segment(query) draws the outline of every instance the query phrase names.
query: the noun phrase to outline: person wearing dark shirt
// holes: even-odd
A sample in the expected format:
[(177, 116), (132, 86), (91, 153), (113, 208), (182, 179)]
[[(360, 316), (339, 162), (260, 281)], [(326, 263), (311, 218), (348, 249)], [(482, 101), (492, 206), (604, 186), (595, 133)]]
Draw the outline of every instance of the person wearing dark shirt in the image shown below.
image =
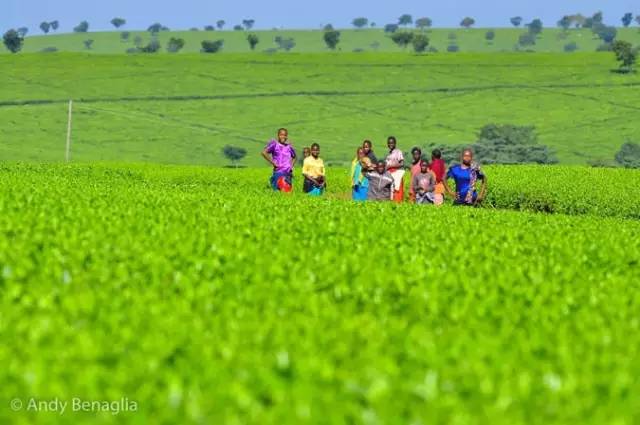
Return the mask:
[(375, 165), (378, 161), (372, 149), (372, 142), (369, 140), (365, 140), (362, 145), (364, 152), (365, 156), (370, 160), (371, 164)]
[(385, 161), (379, 161), (376, 165), (375, 171), (369, 172), (365, 175), (369, 181), (367, 197), (368, 200), (381, 201), (390, 201), (392, 198), (394, 180), (390, 173), (385, 168)]
[[(474, 206), (483, 201), (486, 194), (487, 188), (487, 179), (477, 163), (473, 161), (473, 153), (471, 149), (465, 149), (462, 154), (462, 163), (451, 167), (448, 171), (446, 177), (454, 180), (456, 188), (455, 194), (446, 182), (444, 186), (447, 193), (454, 198), (454, 205), (467, 205)], [(478, 179), (482, 182), (479, 194), (476, 186)]]

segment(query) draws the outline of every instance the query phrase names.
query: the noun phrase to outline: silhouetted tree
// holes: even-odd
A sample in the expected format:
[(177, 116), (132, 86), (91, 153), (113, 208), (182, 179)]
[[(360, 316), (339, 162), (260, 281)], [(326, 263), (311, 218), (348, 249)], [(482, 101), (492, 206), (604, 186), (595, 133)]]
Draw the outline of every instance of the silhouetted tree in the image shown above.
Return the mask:
[(171, 37), (167, 45), (166, 50), (170, 53), (176, 53), (180, 51), (184, 46), (185, 44), (185, 40), (181, 38)]
[(207, 31), (215, 31), (215, 27), (212, 25), (206, 25), (205, 27), (204, 25), (204, 30)]
[(426, 34), (418, 34), (416, 35), (415, 35), (412, 42), (414, 50), (417, 53), (422, 53), (426, 51), (430, 41)]
[(161, 31), (161, 30), (163, 26), (162, 24), (156, 22), (156, 23), (151, 24), (146, 30), (152, 34), (155, 34)]
[(625, 13), (621, 20), (622, 20), (624, 27), (629, 27), (633, 20), (633, 14), (631, 13)]
[(354, 19), (353, 18), (352, 25), (355, 27), (359, 29), (366, 27), (368, 24), (368, 19), (364, 17), (359, 17)]
[(235, 25), (233, 28), (234, 31), (243, 31), (244, 29), (245, 28), (241, 25)]
[(116, 17), (109, 22), (117, 29), (118, 29), (126, 24), (126, 20), (122, 18)]
[(74, 32), (79, 33), (84, 33), (88, 32), (89, 27), (89, 23), (87, 21), (83, 21), (75, 27), (73, 29)]
[(202, 47), (201, 52), (206, 53), (216, 53), (222, 49), (224, 42), (223, 40), (210, 41), (206, 40), (202, 41), (201, 45)]
[(398, 25), (402, 26), (406, 26), (405, 27), (413, 23), (412, 15), (408, 14), (404, 14), (400, 16), (398, 20)]
[(123, 31), (120, 35), (120, 37), (123, 42), (127, 42), (129, 40), (130, 36), (130, 32), (128, 31)]
[(9, 29), (3, 36), (3, 42), (6, 47), (10, 52), (14, 53), (18, 53), (22, 48), (24, 40), (18, 33), (15, 29)]
[(233, 166), (237, 167), (237, 162), (241, 160), (247, 155), (247, 150), (243, 148), (229, 145), (226, 145), (222, 150), (224, 156), (232, 162)]
[(557, 24), (558, 26), (559, 27), (566, 31), (567, 30), (571, 27), (572, 22), (570, 17), (566, 15), (559, 20)]
[(241, 22), (246, 30), (251, 30), (253, 27), (255, 23), (255, 20), (253, 19), (246, 19)]
[(50, 23), (48, 22), (44, 22), (40, 23), (39, 27), (44, 34), (48, 34), (50, 30)]
[(536, 18), (531, 22), (527, 25), (529, 32), (530, 33), (535, 36), (539, 35), (542, 32), (543, 28), (543, 24), (541, 20)]
[(57, 20), (53, 20), (55, 21), (50, 22), (50, 26), (51, 30), (56, 31), (58, 30), (59, 26), (59, 21)]
[(26, 27), (21, 27), (17, 29), (18, 36), (19, 34), (23, 39), (28, 33), (29, 29)]
[(384, 31), (386, 33), (395, 33), (398, 29), (398, 25), (396, 24), (387, 24), (386, 26), (385, 24)]
[(93, 45), (94, 41), (93, 39), (86, 39), (88, 40), (84, 40), (83, 43), (86, 50), (91, 50)]
[(331, 31), (325, 31), (323, 35), (323, 39), (325, 43), (329, 49), (334, 50), (340, 41), (340, 31), (333, 30)]
[(414, 32), (401, 31), (400, 32), (396, 32), (392, 34), (391, 38), (393, 41), (395, 43), (400, 47), (404, 49), (405, 48), (413, 41), (414, 37)]
[(490, 30), (485, 33), (485, 38), (488, 42), (492, 42), (495, 38), (495, 32), (494, 30)]
[(259, 38), (258, 35), (254, 34), (250, 34), (247, 36), (247, 40), (249, 44), (251, 50), (255, 50), (255, 48), (259, 42)]
[(421, 17), (423, 18), (416, 19), (415, 24), (416, 27), (422, 30), (423, 30), (432, 26), (432, 21), (430, 18), (426, 17)]
[(226, 23), (224, 20), (218, 20), (216, 23), (217, 28), (220, 30), (222, 30)]
[(475, 20), (473, 18), (469, 17), (466, 17), (461, 21), (460, 26), (467, 28), (467, 29), (471, 27), (475, 24)]
[(517, 17), (512, 17), (510, 20), (511, 24), (515, 27), (519, 27), (522, 23), (523, 22), (523, 18), (519, 16), (515, 16)]
[(613, 42), (611, 47), (616, 57), (616, 59), (620, 64), (620, 71), (626, 73), (631, 72), (636, 62), (638, 53), (629, 42), (620, 40)]

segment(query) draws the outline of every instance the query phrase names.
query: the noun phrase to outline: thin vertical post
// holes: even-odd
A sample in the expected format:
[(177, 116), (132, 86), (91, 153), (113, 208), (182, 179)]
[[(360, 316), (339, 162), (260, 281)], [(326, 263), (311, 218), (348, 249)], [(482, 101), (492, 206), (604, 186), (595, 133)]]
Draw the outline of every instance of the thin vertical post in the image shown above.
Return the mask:
[(68, 125), (67, 130), (66, 147), (65, 158), (66, 162), (70, 162), (70, 147), (71, 141), (72, 119), (72, 113), (73, 101), (69, 99), (68, 112)]

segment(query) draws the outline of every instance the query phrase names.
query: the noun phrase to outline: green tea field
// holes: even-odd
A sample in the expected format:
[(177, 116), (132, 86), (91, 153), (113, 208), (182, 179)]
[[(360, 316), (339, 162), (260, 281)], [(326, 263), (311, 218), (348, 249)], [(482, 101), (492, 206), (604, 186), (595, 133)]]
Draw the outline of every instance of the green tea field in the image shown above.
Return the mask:
[(415, 55), (407, 53), (341, 53), (269, 55), (261, 53), (214, 55), (193, 54), (169, 55), (96, 55), (76, 53), (0, 55), (4, 84), (0, 97), (0, 160), (49, 162), (63, 160), (67, 125), (67, 100), (74, 99), (72, 159), (78, 161), (114, 161), (212, 165), (228, 164), (220, 150), (227, 144), (243, 147), (249, 152), (243, 164), (251, 166), (264, 164), (258, 153), (279, 127), (286, 126), (296, 147), (320, 142), (325, 160), (341, 165), (352, 159), (355, 147), (368, 137), (380, 151), (387, 136), (394, 133), (402, 150), (434, 144), (457, 145), (474, 142), (481, 127), (490, 123), (535, 126), (539, 142), (553, 149), (561, 163), (584, 164), (591, 160), (611, 160), (624, 141), (637, 141), (640, 128), (640, 74), (624, 75), (612, 72), (617, 66), (612, 53), (495, 53)]
[[(640, 221), (640, 171), (596, 169), (584, 167), (486, 167), (491, 189), (486, 208), (424, 207), (409, 204), (373, 203), (358, 204), (342, 199), (350, 184), (344, 169), (329, 169), (330, 189), (325, 199), (273, 193), (266, 186), (269, 169), (222, 170), (210, 167), (100, 164), (50, 165), (0, 164), (0, 363), (1, 422), (14, 424), (143, 423), (246, 424), (609, 424), (632, 425), (640, 421)], [(28, 411), (27, 399), (128, 400), (115, 412)], [(553, 208), (541, 207), (545, 187), (553, 187)]]

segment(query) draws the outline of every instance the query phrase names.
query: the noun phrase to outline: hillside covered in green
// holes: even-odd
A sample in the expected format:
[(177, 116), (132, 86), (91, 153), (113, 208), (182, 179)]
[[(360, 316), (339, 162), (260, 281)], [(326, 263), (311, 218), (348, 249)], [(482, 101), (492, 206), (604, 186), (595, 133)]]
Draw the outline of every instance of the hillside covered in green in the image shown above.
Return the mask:
[(611, 72), (617, 66), (612, 53), (540, 54), (517, 53), (416, 55), (401, 53), (367, 53), (266, 55), (255, 53), (220, 55), (96, 55), (73, 53), (3, 55), (0, 59), (5, 88), (0, 92), (0, 160), (59, 161), (64, 158), (68, 99), (74, 99), (72, 159), (80, 161), (122, 161), (227, 165), (220, 149), (227, 144), (244, 147), (249, 153), (243, 165), (264, 165), (259, 152), (278, 127), (287, 126), (297, 148), (319, 141), (324, 159), (342, 164), (352, 158), (356, 146), (366, 138), (373, 140), (375, 149), (382, 150), (387, 135), (394, 134), (405, 152), (413, 146), (458, 145), (473, 142), (482, 126), (490, 123), (534, 126), (540, 143), (553, 148), (562, 163), (585, 163), (593, 159), (610, 160), (625, 140), (638, 141), (640, 75)]
[[(555, 28), (546, 28), (537, 36), (535, 45), (527, 46), (519, 46), (519, 37), (528, 32), (522, 28), (482, 28), (460, 29), (435, 28), (424, 31), (414, 31), (428, 35), (430, 46), (445, 53), (450, 45), (456, 44), (461, 52), (505, 52), (517, 50), (526, 50), (542, 52), (563, 52), (568, 44), (575, 43), (577, 51), (586, 52), (594, 52), (603, 41), (589, 29), (572, 29), (565, 31)], [(39, 52), (45, 49), (55, 48), (59, 51), (101, 53), (125, 53), (128, 49), (135, 48), (137, 36), (141, 45), (147, 44), (153, 36), (147, 31), (130, 31), (127, 40), (122, 39), (122, 31), (99, 32), (38, 35), (29, 36), (25, 39), (24, 52)], [(185, 39), (185, 44), (180, 53), (200, 53), (202, 40), (224, 40), (224, 45), (220, 53), (239, 53), (251, 51), (247, 39), (248, 31), (200, 31), (161, 31), (156, 36), (162, 47), (161, 52), (166, 53), (167, 42), (173, 37)], [(277, 50), (283, 52), (275, 38), (293, 39), (294, 45), (289, 52), (305, 53), (330, 51), (323, 40), (323, 32), (319, 30), (270, 30), (268, 31), (253, 31), (260, 39), (254, 51), (259, 52)], [(340, 30), (341, 35), (337, 50), (344, 52), (360, 51), (377, 52), (400, 52), (404, 50), (392, 41), (389, 34), (380, 29), (368, 29), (364, 30)], [(617, 39), (629, 41), (636, 45), (640, 44), (640, 30), (635, 27), (617, 29)], [(89, 51), (85, 45), (85, 40), (94, 40)], [(494, 32), (494, 38), (488, 41), (486, 33), (490, 31)], [(1, 45), (0, 53), (8, 51)], [(406, 50), (411, 51), (411, 45)]]

